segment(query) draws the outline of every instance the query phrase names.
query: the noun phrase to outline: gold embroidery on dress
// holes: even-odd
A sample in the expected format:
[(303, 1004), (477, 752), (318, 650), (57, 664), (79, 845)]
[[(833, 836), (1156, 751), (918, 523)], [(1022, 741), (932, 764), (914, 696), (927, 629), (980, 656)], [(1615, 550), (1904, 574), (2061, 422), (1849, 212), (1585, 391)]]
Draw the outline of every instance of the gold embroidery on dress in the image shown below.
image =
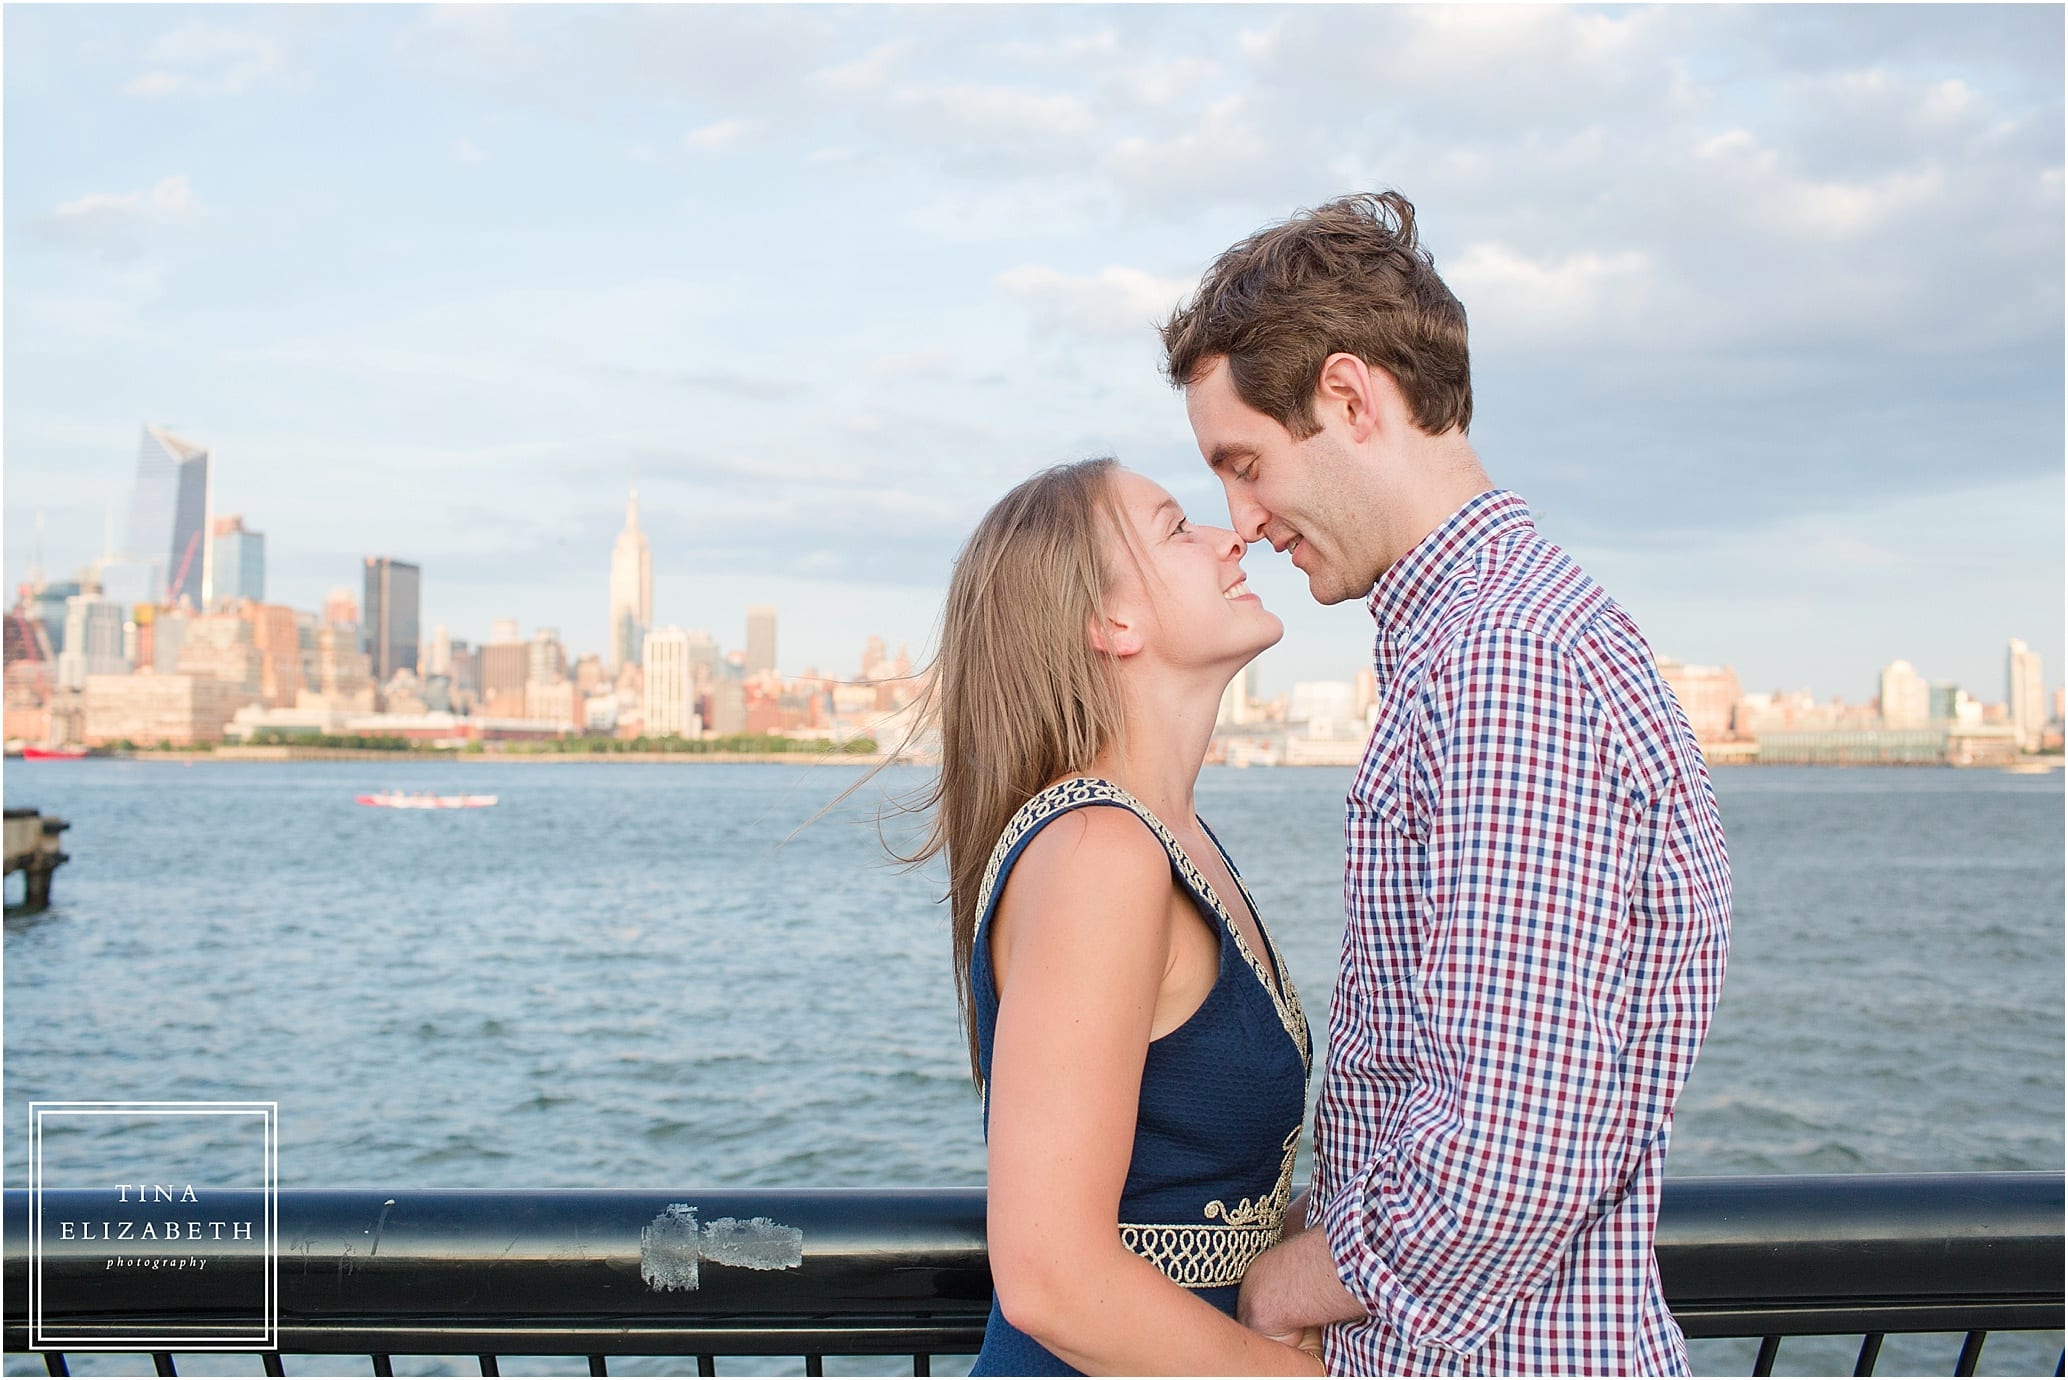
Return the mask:
[(1280, 1240), (1280, 1227), (1241, 1228), (1218, 1225), (1122, 1224), (1119, 1229), (1123, 1246), (1147, 1260), (1172, 1281), (1187, 1288), (1198, 1289), (1237, 1286), (1255, 1258)]
[(1271, 1194), (1255, 1201), (1245, 1198), (1231, 1209), (1221, 1200), (1209, 1201), (1202, 1214), (1209, 1219), (1219, 1218), (1232, 1227), (1268, 1226), (1280, 1230), (1292, 1197), (1292, 1184), (1298, 1147), (1303, 1128), (1296, 1125), (1283, 1142), (1283, 1154), (1279, 1176)]
[(1192, 1225), (1160, 1224), (1120, 1224), (1123, 1246), (1148, 1260), (1173, 1281), (1194, 1289), (1238, 1285), (1254, 1258), (1281, 1240), (1285, 1216), (1290, 1204), (1295, 1161), (1303, 1127), (1296, 1125), (1284, 1140), (1280, 1172), (1272, 1193), (1255, 1201), (1245, 1198), (1231, 1209), (1221, 1199), (1208, 1203), (1202, 1212), (1204, 1217), (1222, 1219), (1220, 1224)]

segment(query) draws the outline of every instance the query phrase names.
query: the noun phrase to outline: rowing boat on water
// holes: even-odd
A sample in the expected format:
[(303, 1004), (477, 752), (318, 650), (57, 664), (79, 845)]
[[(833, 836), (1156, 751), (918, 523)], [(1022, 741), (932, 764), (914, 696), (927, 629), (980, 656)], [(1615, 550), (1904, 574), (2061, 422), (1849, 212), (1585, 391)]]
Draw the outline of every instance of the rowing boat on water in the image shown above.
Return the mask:
[(362, 805), (403, 809), (447, 809), (482, 808), (497, 805), (497, 795), (437, 795), (424, 793), (382, 792), (355, 796), (356, 802)]

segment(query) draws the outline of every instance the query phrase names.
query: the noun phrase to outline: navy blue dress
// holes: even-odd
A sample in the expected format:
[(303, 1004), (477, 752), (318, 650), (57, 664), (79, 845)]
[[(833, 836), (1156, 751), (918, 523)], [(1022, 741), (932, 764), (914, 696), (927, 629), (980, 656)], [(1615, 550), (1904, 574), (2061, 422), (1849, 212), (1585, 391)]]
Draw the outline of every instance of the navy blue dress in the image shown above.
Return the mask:
[[(996, 844), (980, 891), (972, 970), (980, 1067), (988, 1088), (998, 1004), (986, 930), (1010, 870), (1036, 832), (1063, 813), (1090, 806), (1118, 806), (1136, 814), (1166, 848), (1174, 877), (1219, 937), (1219, 972), (1207, 998), (1187, 1022), (1148, 1045), (1132, 1154), (1119, 1206), (1120, 1240), (1175, 1281), (1232, 1315), (1241, 1279), (1250, 1261), (1280, 1238), (1304, 1119), (1311, 1036), (1303, 1009), (1268, 933), (1262, 960), (1250, 951), (1218, 897), (1160, 820), (1121, 788), (1094, 778), (1072, 778), (1042, 791), (1017, 812)], [(1006, 1320), (995, 1301), (972, 1375), (1073, 1375), (1079, 1373)], [(1255, 905), (1227, 853), (1207, 830), (1254, 915)]]

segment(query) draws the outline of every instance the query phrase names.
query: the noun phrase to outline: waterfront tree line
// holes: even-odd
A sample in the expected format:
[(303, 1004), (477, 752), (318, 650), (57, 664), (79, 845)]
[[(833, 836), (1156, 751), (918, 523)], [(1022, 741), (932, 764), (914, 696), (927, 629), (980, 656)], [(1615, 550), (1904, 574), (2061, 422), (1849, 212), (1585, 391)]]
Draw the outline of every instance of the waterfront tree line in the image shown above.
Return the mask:
[[(797, 739), (763, 734), (742, 734), (710, 738), (687, 738), (676, 735), (642, 736), (626, 739), (598, 736), (498, 742), (493, 749), (494, 755), (633, 754), (871, 755), (877, 751), (877, 741), (869, 737), (855, 737), (839, 744), (828, 738)], [(436, 755), (485, 755), (489, 750), (477, 740), (458, 747), (436, 747), (396, 735), (301, 733), (271, 727), (255, 731), (247, 741), (249, 746), (382, 751)], [(106, 744), (107, 753), (212, 751), (216, 744), (176, 745), (168, 741), (142, 745), (126, 739)]]

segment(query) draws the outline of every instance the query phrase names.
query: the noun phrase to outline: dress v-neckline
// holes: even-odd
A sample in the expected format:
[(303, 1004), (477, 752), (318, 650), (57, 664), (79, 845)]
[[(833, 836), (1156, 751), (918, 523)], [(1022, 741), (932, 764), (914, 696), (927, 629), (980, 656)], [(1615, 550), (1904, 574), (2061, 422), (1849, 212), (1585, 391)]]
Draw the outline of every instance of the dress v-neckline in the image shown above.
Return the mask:
[[(1254, 899), (1228, 853), (1210, 827), (1195, 812), (1194, 821), (1213, 848), (1236, 888), (1265, 949), (1264, 958), (1269, 964), (1274, 994), (1283, 999), (1286, 983), (1279, 954), (1264, 925)], [(1208, 879), (1208, 888), (1216, 901), (1220, 898)]]

